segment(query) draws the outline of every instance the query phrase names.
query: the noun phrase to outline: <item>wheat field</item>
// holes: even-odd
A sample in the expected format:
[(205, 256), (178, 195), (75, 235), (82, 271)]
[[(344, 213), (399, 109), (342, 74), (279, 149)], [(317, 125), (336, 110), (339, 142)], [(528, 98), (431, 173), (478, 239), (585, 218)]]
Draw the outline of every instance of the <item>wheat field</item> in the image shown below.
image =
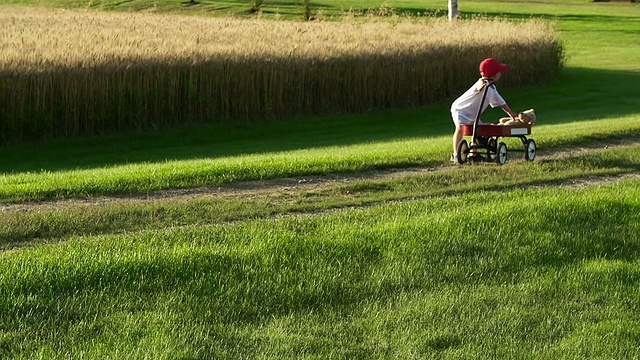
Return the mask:
[(471, 19), (452, 23), (436, 18), (369, 17), (361, 18), (346, 16), (341, 21), (276, 21), (257, 18), (206, 17), (135, 13), (109, 13), (0, 6), (0, 120), (5, 130), (0, 140), (5, 142), (100, 134), (131, 129), (147, 129), (187, 123), (209, 123), (312, 114), (350, 113), (376, 109), (417, 106), (451, 96), (474, 80), (477, 75), (477, 64), (485, 57), (493, 56), (510, 63), (512, 70), (503, 80), (508, 86), (542, 83), (554, 78), (563, 64), (562, 47), (549, 23), (536, 20), (516, 22), (503, 20)]

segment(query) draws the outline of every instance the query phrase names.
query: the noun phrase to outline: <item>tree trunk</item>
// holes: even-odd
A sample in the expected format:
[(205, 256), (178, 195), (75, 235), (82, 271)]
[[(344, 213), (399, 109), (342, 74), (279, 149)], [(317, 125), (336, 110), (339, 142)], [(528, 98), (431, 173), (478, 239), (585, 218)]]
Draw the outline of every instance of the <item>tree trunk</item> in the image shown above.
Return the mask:
[(448, 0), (448, 17), (449, 21), (454, 21), (457, 19), (458, 15), (458, 1), (456, 0)]

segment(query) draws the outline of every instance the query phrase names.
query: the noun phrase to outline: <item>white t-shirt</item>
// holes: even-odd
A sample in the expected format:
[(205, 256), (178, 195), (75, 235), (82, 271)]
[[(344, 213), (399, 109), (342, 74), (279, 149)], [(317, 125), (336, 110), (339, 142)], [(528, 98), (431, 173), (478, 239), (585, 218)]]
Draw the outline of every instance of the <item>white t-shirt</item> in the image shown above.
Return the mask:
[[(451, 112), (454, 123), (459, 124), (473, 124), (483, 97), (484, 88), (478, 90), (483, 79), (479, 79), (476, 83), (452, 103)], [(482, 106), (481, 112), (483, 112), (490, 104), (492, 108), (503, 106), (507, 103), (501, 96), (493, 84), (488, 88), (486, 97)]]

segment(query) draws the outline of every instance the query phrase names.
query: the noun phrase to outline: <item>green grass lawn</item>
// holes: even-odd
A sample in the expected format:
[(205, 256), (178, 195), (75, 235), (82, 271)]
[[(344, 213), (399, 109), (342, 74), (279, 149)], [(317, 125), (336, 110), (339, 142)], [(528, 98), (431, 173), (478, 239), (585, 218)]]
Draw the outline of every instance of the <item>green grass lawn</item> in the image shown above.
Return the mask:
[(3, 253), (0, 265), (0, 349), (4, 357), (23, 358), (293, 358), (419, 358), (439, 356), (455, 358), (633, 358), (640, 355), (637, 345), (640, 338), (638, 283), (639, 278), (640, 182), (636, 179), (600, 187), (482, 192), (306, 217), (291, 217), (206, 226), (197, 225), (122, 234), (74, 237), (59, 243)]
[[(539, 15), (556, 22), (568, 56), (567, 67), (556, 83), (536, 88), (499, 88), (514, 109), (535, 108), (540, 118), (532, 133), (542, 155), (597, 145), (599, 151), (528, 163), (515, 160), (503, 166), (465, 166), (391, 180), (364, 180), (311, 192), (302, 191), (241, 199), (194, 199), (182, 201), (117, 202), (100, 206), (83, 203), (1, 212), (0, 229), (0, 358), (21, 359), (125, 358), (130, 359), (291, 358), (566, 358), (640, 358), (639, 285), (640, 277), (640, 181), (634, 176), (601, 185), (555, 186), (559, 182), (638, 173), (640, 118), (637, 97), (640, 74), (640, 6), (631, 4), (558, 1), (539, 3), (516, 1), (460, 1), (462, 14), (482, 13), (520, 18)], [(0, 147), (0, 202), (139, 193), (176, 187), (213, 186), (232, 181), (444, 164), (448, 159), (452, 127), (447, 102), (419, 108), (323, 118), (283, 119), (240, 126), (197, 127)], [(388, 3), (400, 10), (444, 9), (441, 1)], [(226, 13), (225, 3), (200, 3), (210, 11)], [(345, 5), (374, 9), (382, 4), (350, 2)], [(134, 10), (136, 2), (126, 2), (121, 10)], [(489, 111), (485, 119), (503, 115), (496, 109)], [(633, 143), (608, 149), (605, 144)], [(98, 8), (109, 8), (108, 3), (93, 3)], [(50, 5), (72, 6), (61, 0)]]

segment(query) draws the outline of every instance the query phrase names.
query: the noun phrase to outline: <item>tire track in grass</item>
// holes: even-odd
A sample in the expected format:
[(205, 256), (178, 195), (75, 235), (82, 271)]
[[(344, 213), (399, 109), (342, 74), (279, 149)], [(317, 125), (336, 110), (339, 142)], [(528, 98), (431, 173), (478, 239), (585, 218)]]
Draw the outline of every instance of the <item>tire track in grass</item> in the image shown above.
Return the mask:
[[(187, 201), (191, 199), (210, 199), (214, 198), (229, 199), (239, 199), (273, 195), (277, 193), (301, 191), (313, 191), (345, 185), (359, 181), (368, 180), (376, 181), (389, 180), (435, 172), (454, 171), (462, 167), (479, 165), (453, 165), (448, 164), (431, 167), (394, 168), (386, 170), (377, 170), (355, 173), (306, 176), (231, 183), (216, 187), (202, 187), (186, 189), (178, 189), (157, 191), (143, 194), (106, 196), (57, 200), (0, 204), (0, 212), (17, 211), (38, 211), (85, 205), (99, 205), (117, 202), (121, 203), (134, 202), (141, 203), (161, 200), (170, 201)], [(590, 146), (586, 146), (547, 152), (542, 150), (536, 157), (535, 162), (550, 162), (575, 157), (581, 157), (601, 150), (640, 146), (640, 140), (621, 140), (616, 143), (594, 143)], [(558, 182), (553, 186), (584, 186), (615, 181), (633, 175), (603, 176), (590, 176), (579, 179), (574, 179)], [(530, 187), (549, 187), (549, 184), (527, 186)], [(515, 160), (512, 156), (509, 162), (520, 162), (525, 161), (520, 159)], [(499, 166), (486, 163), (478, 166)]]
[[(448, 178), (446, 172), (464, 171), (475, 165), (456, 166), (447, 164), (433, 167), (394, 169), (345, 174), (277, 179), (236, 183), (214, 188), (201, 188), (164, 191), (135, 196), (131, 195), (25, 203), (8, 204), (0, 207), (0, 212), (24, 224), (32, 223), (27, 227), (0, 233), (0, 252), (18, 250), (42, 244), (56, 242), (71, 236), (136, 233), (150, 231), (163, 231), (194, 226), (211, 226), (223, 224), (233, 224), (251, 219), (274, 219), (286, 217), (312, 217), (356, 209), (362, 209), (383, 204), (396, 204), (439, 196), (446, 197), (467, 191), (454, 185), (452, 191), (444, 191), (424, 189), (407, 193), (401, 188), (389, 187), (383, 182), (394, 179), (414, 181), (410, 177), (422, 179), (421, 175), (435, 174), (434, 180), (439, 183), (438, 177)], [(640, 179), (640, 171), (627, 172), (619, 174), (598, 176), (594, 175), (577, 176), (553, 181), (540, 179), (524, 183), (516, 181), (504, 186), (489, 186), (479, 189), (487, 192), (556, 187), (579, 188), (615, 182), (627, 178)], [(182, 219), (163, 216), (167, 209), (170, 213), (175, 203), (180, 211), (192, 211), (194, 202), (201, 201), (220, 200), (224, 202), (241, 204), (244, 208), (240, 212), (233, 210), (231, 215), (204, 217), (193, 223), (193, 216)], [(582, 159), (589, 155), (609, 149), (623, 150), (627, 148), (636, 151), (640, 141), (626, 141), (614, 145), (594, 146), (575, 149), (542, 153), (535, 160), (541, 164), (548, 163), (553, 167), (555, 162), (568, 158)], [(99, 222), (114, 217), (127, 216), (138, 213), (139, 222), (111, 223), (103, 224)], [(58, 219), (60, 214), (70, 222), (52, 231), (48, 229), (50, 216)], [(94, 226), (76, 228), (79, 221), (92, 223), (98, 221)], [(310, 207), (306, 198), (308, 194), (321, 197), (319, 201), (312, 197)], [(478, 167), (490, 170), (495, 164), (485, 164)], [(363, 196), (359, 197), (359, 185), (364, 185)], [(380, 190), (385, 191), (392, 190), (389, 194), (375, 195)], [(215, 211), (219, 205), (214, 205), (204, 211)], [(160, 219), (155, 219), (157, 208), (160, 212)], [(322, 197), (336, 200), (323, 202)], [(250, 210), (251, 206), (257, 206), (257, 211)], [(447, 180), (440, 186), (447, 187)], [(267, 207), (260, 207), (267, 203)]]

